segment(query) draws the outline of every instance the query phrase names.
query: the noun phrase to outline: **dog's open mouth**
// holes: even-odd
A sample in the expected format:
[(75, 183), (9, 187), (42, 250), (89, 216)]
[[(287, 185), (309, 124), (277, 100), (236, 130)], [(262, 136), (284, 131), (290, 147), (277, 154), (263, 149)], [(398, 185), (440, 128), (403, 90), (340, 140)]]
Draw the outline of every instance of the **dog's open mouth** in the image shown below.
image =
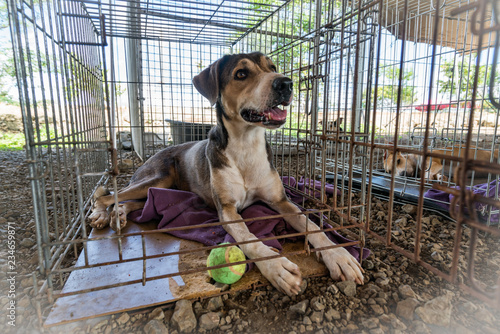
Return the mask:
[(257, 123), (261, 123), (266, 126), (280, 126), (284, 124), (286, 120), (287, 114), (287, 110), (281, 108), (277, 106), (273, 107), (263, 111), (258, 111), (249, 109), (245, 109), (241, 111), (241, 115), (246, 122)]

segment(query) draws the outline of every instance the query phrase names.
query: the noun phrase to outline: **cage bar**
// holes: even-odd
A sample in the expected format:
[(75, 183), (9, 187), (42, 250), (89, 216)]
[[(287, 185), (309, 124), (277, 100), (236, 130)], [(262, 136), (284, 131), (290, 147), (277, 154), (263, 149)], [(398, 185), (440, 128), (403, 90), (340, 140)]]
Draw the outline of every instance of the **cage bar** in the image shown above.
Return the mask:
[[(146, 253), (146, 235), (167, 232), (156, 230), (94, 238), (87, 221), (94, 191), (104, 185), (116, 192), (142, 163), (163, 148), (189, 141), (203, 140), (216, 121), (215, 111), (192, 86), (192, 77), (225, 54), (259, 51), (270, 56), (280, 71), (294, 81), (294, 97), (285, 126), (265, 134), (273, 149), (272, 161), (281, 175), (305, 181), (303, 188), (287, 180), (284, 186), (305, 197), (302, 204), (317, 210), (305, 212), (354, 240), (353, 244), (364, 245), (365, 238), (377, 239), (439, 276), (459, 285), (466, 291), (496, 306), (500, 304), (497, 282), (482, 281), (485, 269), (474, 255), (486, 243), (498, 242), (500, 209), (499, 192), (499, 117), (500, 75), (498, 71), (500, 22), (498, 4), (493, 0), (466, 1), (462, 0), (433, 1), (413, 0), (331, 1), (327, 0), (203, 1), (68, 0), (32, 1), (7, 0), (10, 26), (36, 223), (39, 269), (33, 278), (45, 281), (37, 293), (47, 306), (55, 298), (167, 278), (203, 270), (193, 269), (149, 277), (144, 268), (140, 279), (66, 293), (61, 291), (70, 274), (102, 266), (157, 258)], [(423, 220), (429, 211), (444, 216), (453, 232), (444, 260), (435, 261), (424, 244), (435, 228)], [(110, 239), (117, 241), (117, 260), (98, 263), (88, 259), (88, 245)], [(409, 202), (417, 207), (417, 214), (404, 226), (392, 216), (395, 206)], [(141, 237), (142, 255), (132, 259), (123, 258), (123, 237)], [(375, 211), (377, 203), (387, 203), (387, 214), (380, 220)], [(404, 228), (411, 242), (394, 238)], [(430, 166), (441, 162), (444, 167), (435, 174)], [(465, 262), (464, 243), (471, 251)], [(183, 252), (169, 252), (161, 256), (177, 256)], [(311, 252), (306, 242), (300, 253)], [(201, 253), (214, 247), (199, 247)], [(334, 194), (325, 195), (330, 185)], [(48, 315), (39, 310), (42, 321)]]

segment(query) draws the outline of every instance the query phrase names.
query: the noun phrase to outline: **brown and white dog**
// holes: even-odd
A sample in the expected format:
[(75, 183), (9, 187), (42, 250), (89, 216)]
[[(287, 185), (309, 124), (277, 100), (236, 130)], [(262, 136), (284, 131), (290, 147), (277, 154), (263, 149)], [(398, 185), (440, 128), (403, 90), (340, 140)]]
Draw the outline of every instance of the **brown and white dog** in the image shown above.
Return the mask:
[[(343, 117), (338, 117), (337, 120), (331, 121), (327, 121), (324, 130), (326, 134), (333, 134), (337, 133), (337, 129), (340, 133), (343, 133), (343, 129), (341, 126), (343, 122)], [(320, 128), (323, 124), (323, 121), (319, 121)]]
[[(276, 72), (276, 68), (269, 58), (260, 53), (225, 55), (193, 78), (193, 84), (200, 93), (216, 106), (217, 124), (209, 133), (208, 139), (200, 142), (191, 142), (169, 147), (157, 153), (135, 172), (128, 186), (117, 193), (118, 201), (139, 200), (121, 203), (110, 215), (107, 210), (114, 202), (113, 195), (105, 194), (101, 191), (96, 197), (90, 219), (91, 227), (102, 228), (110, 224), (114, 230), (117, 211), (121, 227), (125, 226), (128, 212), (144, 207), (149, 187), (173, 188), (195, 192), (209, 205), (217, 209), (221, 221), (232, 221), (242, 219), (239, 212), (256, 201), (262, 201), (281, 214), (295, 213), (285, 218), (297, 231), (305, 232), (307, 219), (293, 203), (288, 200), (278, 174), (272, 163), (270, 146), (265, 140), (265, 129), (278, 128), (285, 123), (287, 112), (278, 106), (288, 106), (292, 100), (292, 80)], [(255, 262), (262, 274), (279, 290), (289, 295), (299, 294), (302, 279), (298, 266), (285, 257)], [(328, 268), (332, 278), (363, 283), (363, 271), (357, 260), (342, 247), (320, 251), (320, 255)], [(269, 247), (258, 241), (240, 246), (247, 257), (251, 259), (277, 255)], [(224, 224), (227, 232), (238, 242), (258, 239), (248, 229), (244, 223)], [(309, 240), (316, 249), (334, 245), (323, 232), (308, 235)], [(308, 231), (319, 230), (318, 226), (309, 221)]]
[[(393, 163), (394, 159), (396, 159), (395, 166), (395, 176), (421, 177), (421, 156), (413, 154), (404, 155), (400, 152), (397, 152), (395, 156), (391, 150), (386, 150), (384, 153), (384, 168), (387, 173), (392, 173)], [(450, 161), (446, 161), (439, 158), (433, 157), (427, 159), (425, 166), (425, 175), (426, 179), (431, 180), (447, 181), (448, 179), (447, 175), (451, 175), (453, 172), (453, 181), (457, 182), (458, 178), (458, 172), (457, 163), (454, 163), (454, 168), (451, 167)], [(486, 161), (490, 161), (491, 151), (469, 148), (469, 157), (479, 160)], [(441, 149), (433, 149), (432, 152), (457, 157), (464, 157), (466, 150), (464, 147), (455, 147), (449, 150)], [(498, 160), (498, 150), (495, 150), (493, 159)]]

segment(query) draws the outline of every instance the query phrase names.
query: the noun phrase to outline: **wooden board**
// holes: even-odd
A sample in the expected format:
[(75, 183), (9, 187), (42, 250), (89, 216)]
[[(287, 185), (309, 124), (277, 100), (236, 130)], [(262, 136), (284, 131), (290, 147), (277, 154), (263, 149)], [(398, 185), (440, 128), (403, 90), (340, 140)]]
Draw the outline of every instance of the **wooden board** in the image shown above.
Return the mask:
[[(220, 289), (210, 283), (210, 278), (205, 270), (197, 273), (149, 281), (143, 287), (141, 283), (127, 285), (58, 298), (43, 326), (48, 327), (77, 321), (165, 304), (181, 299), (191, 299), (210, 296), (220, 293)], [(183, 240), (164, 233), (156, 233), (145, 235), (146, 255), (152, 255), (173, 252), (186, 249), (194, 249), (187, 254), (151, 259), (146, 261), (146, 278), (154, 277), (197, 268), (205, 268), (208, 252), (200, 249), (202, 245), (196, 242)], [(72, 271), (63, 289), (63, 293), (99, 288), (111, 284), (128, 282), (142, 278), (143, 261), (139, 260)], [(102, 239), (87, 242), (88, 264), (96, 264), (119, 260), (117, 239)], [(326, 267), (316, 261), (313, 255), (298, 255), (289, 258), (301, 268), (303, 277), (327, 273)], [(124, 260), (143, 256), (141, 236), (123, 237), (122, 243)], [(241, 280), (231, 286), (231, 291), (250, 289), (256, 284), (268, 282), (256, 268), (245, 274)], [(130, 233), (155, 229), (156, 224), (137, 224), (129, 222), (123, 233)], [(108, 228), (103, 230), (93, 230), (90, 235), (90, 239), (105, 236), (113, 236), (115, 232)], [(303, 242), (285, 244), (284, 253), (298, 250), (303, 246)], [(83, 250), (75, 266), (80, 267), (86, 263)]]

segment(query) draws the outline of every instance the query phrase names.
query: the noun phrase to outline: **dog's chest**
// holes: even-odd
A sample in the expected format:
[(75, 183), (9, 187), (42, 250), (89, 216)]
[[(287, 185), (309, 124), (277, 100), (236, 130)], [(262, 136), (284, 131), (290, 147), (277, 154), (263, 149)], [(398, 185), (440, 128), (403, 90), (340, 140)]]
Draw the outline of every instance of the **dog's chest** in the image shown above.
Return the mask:
[(267, 159), (265, 152), (254, 152), (250, 153), (242, 152), (238, 156), (233, 156), (230, 160), (230, 166), (225, 170), (224, 174), (226, 179), (226, 183), (232, 196), (237, 202), (237, 206), (241, 209), (248, 206), (258, 200), (264, 199), (266, 191), (265, 190), (273, 180), (273, 171)]

